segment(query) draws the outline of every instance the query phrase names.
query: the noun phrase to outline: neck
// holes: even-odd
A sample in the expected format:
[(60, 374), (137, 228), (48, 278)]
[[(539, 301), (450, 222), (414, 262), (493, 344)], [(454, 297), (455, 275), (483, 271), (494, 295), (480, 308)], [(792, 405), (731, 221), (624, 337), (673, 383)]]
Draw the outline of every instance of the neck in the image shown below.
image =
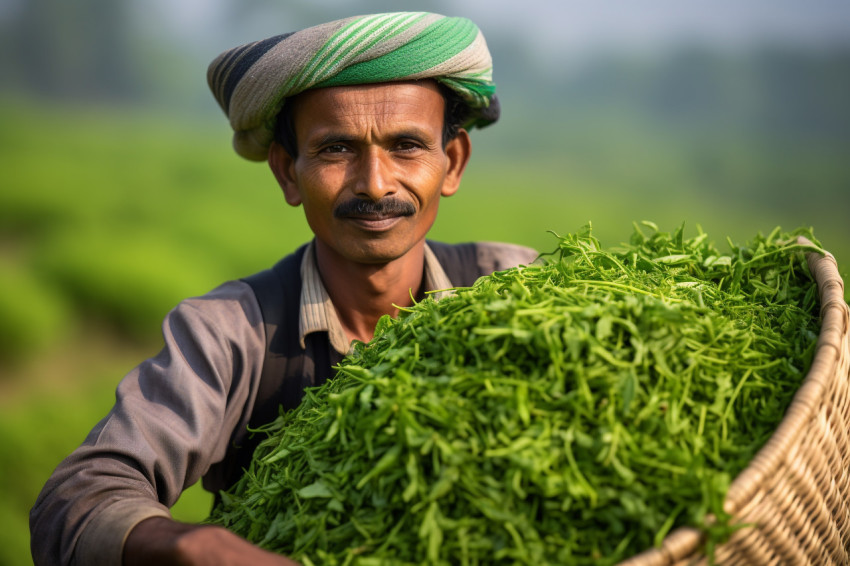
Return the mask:
[(383, 315), (397, 316), (399, 307), (412, 305), (411, 293), (416, 298), (423, 292), (424, 270), (424, 239), (403, 256), (387, 263), (375, 264), (358, 263), (345, 259), (316, 239), (316, 259), (323, 282), (338, 315), (341, 323), (349, 338), (367, 342), (372, 338), (376, 324)]

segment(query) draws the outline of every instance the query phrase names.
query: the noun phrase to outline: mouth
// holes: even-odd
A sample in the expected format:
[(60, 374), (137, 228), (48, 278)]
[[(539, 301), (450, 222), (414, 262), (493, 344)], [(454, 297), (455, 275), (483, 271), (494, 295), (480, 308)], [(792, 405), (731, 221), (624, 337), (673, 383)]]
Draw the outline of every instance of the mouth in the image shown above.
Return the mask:
[(384, 199), (377, 201), (369, 201), (361, 199), (353, 199), (342, 203), (334, 211), (335, 217), (349, 222), (365, 230), (372, 231), (384, 231), (393, 227), (404, 218), (415, 214), (415, 209), (411, 203), (394, 199)]
[(361, 228), (370, 231), (384, 231), (393, 227), (403, 219), (405, 215), (349, 215), (342, 218)]

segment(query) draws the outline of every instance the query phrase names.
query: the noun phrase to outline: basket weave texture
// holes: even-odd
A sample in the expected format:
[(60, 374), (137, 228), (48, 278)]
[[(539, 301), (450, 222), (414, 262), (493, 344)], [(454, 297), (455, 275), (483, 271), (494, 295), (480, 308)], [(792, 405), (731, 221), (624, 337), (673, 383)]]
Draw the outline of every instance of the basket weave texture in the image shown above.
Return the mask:
[[(808, 265), (816, 280), (820, 299), (822, 324), (812, 365), (774, 434), (729, 487), (723, 509), (732, 516), (732, 523), (746, 524), (715, 550), (715, 564), (750, 566), (775, 565), (850, 566), (850, 310), (844, 299), (844, 286), (833, 255), (808, 252)], [(702, 536), (698, 529), (682, 527), (670, 533), (659, 548), (653, 548), (622, 562), (619, 566), (692, 566), (709, 564), (701, 548)]]

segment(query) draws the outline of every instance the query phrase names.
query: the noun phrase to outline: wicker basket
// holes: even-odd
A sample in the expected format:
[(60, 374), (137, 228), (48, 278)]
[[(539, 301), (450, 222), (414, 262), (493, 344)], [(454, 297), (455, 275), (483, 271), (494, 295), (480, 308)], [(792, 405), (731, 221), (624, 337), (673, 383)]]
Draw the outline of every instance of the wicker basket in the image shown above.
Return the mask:
[[(844, 287), (833, 256), (807, 253), (807, 261), (817, 283), (821, 304), (822, 326), (811, 368), (774, 434), (730, 486), (724, 505), (734, 522), (747, 524), (716, 549), (715, 563), (725, 565), (850, 565), (850, 310), (844, 299)], [(707, 559), (701, 550), (702, 535), (696, 528), (678, 528), (665, 538), (660, 548), (653, 548), (622, 562), (619, 566), (686, 566), (707, 564)]]

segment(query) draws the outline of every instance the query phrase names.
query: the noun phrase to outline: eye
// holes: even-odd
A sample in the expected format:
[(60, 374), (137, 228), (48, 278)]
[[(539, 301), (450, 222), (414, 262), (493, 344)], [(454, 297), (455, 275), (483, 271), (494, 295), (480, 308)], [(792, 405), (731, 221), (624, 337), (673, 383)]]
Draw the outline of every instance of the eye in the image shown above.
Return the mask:
[(403, 140), (398, 143), (396, 147), (400, 151), (407, 152), (414, 151), (421, 148), (423, 146), (415, 141), (407, 140)]
[(326, 153), (341, 153), (349, 150), (345, 145), (341, 144), (331, 144), (322, 148), (321, 152)]

